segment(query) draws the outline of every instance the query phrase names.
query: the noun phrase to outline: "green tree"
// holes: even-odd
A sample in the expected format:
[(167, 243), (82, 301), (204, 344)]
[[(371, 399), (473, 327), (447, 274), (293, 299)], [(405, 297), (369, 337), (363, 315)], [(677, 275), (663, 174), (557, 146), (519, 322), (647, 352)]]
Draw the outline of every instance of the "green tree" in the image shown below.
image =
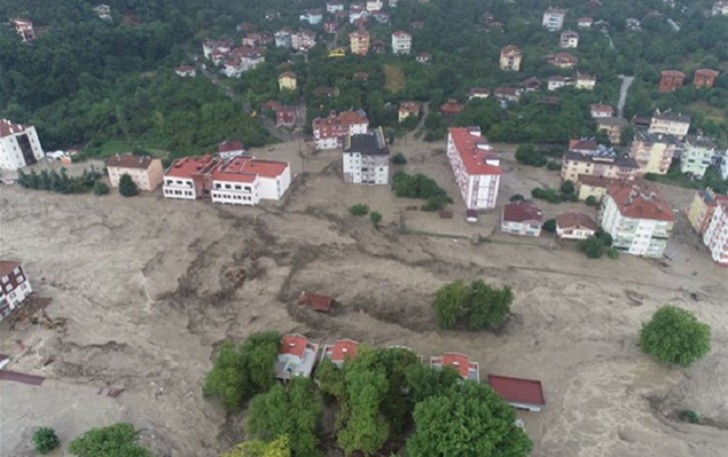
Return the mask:
[(129, 197), (138, 195), (138, 189), (136, 183), (132, 180), (131, 176), (125, 173), (120, 177), (119, 184), (119, 193), (125, 197)]
[(518, 162), (523, 164), (538, 167), (542, 167), (547, 163), (548, 159), (540, 152), (536, 148), (533, 144), (523, 144), (519, 145), (516, 151), (515, 157)]
[(385, 374), (367, 370), (346, 370), (346, 378), (348, 402), (347, 408), (349, 412), (344, 426), (340, 430), (337, 437), (337, 442), (348, 457), (355, 451), (359, 451), (365, 455), (370, 455), (381, 449), (389, 435), (389, 424), (380, 413), (380, 407), (388, 386)]
[(108, 185), (105, 183), (101, 181), (96, 181), (93, 188), (94, 190), (94, 194), (98, 196), (105, 195), (109, 194), (110, 190)]
[(78, 457), (153, 457), (152, 453), (138, 444), (138, 436), (139, 432), (134, 429), (133, 425), (126, 423), (118, 423), (111, 426), (91, 429), (71, 442), (68, 451)]
[(588, 258), (592, 259), (596, 259), (602, 257), (606, 251), (607, 247), (603, 241), (599, 237), (595, 236), (591, 236), (586, 239), (579, 242), (577, 246), (579, 250), (585, 254)]
[(224, 407), (232, 411), (239, 409), (246, 400), (257, 394), (268, 390), (274, 383), (274, 363), (278, 352), (281, 336), (275, 332), (262, 332), (253, 334), (236, 348), (234, 344), (227, 342), (221, 345), (211, 371), (207, 373), (203, 387), (203, 393), (207, 396), (215, 396), (220, 398)]
[(60, 441), (56, 434), (54, 429), (47, 427), (40, 427), (33, 432), (32, 439), (32, 443), (35, 451), (40, 454), (44, 455), (54, 450), (60, 446)]
[(565, 180), (562, 184), (560, 188), (561, 192), (564, 194), (569, 195), (574, 194), (575, 190), (575, 188), (574, 183), (570, 180)]
[(444, 367), (441, 369), (435, 369), (429, 366), (422, 364), (417, 364), (410, 367), (406, 373), (407, 385), (412, 401), (416, 404), (433, 396), (441, 395), (449, 388), (462, 380), (459, 373), (453, 367)]
[(639, 336), (639, 345), (645, 353), (654, 357), (661, 362), (668, 364), (675, 364), (686, 367), (707, 354), (710, 350), (711, 331), (708, 325), (699, 321), (692, 313), (686, 310), (672, 306), (664, 306), (655, 312), (651, 320), (642, 326)]
[(282, 436), (288, 436), (290, 448), (296, 456), (305, 457), (314, 457), (319, 455), (316, 445), (316, 428), (322, 411), (321, 400), (314, 388), (313, 382), (306, 378), (295, 378), (286, 386), (277, 383), (268, 392), (260, 394), (253, 398), (248, 409), (247, 423), (249, 433), (254, 437), (267, 441)]
[(457, 323), (460, 318), (469, 295), (469, 288), (463, 281), (456, 281), (442, 287), (437, 291), (433, 305), (437, 322), (440, 328), (447, 329), (453, 328)]
[(291, 449), (288, 444), (288, 438), (285, 436), (281, 436), (268, 443), (261, 440), (255, 440), (239, 443), (232, 449), (220, 455), (220, 457), (292, 457)]
[(542, 228), (543, 230), (548, 232), (553, 233), (556, 231), (556, 220), (552, 218), (548, 219), (543, 223)]
[(396, 153), (392, 158), (392, 163), (395, 165), (404, 165), (408, 162), (407, 161), (406, 157), (401, 153)]
[(507, 286), (500, 289), (489, 286), (479, 279), (471, 283), (467, 305), (467, 312), (468, 326), (470, 330), (483, 330), (487, 328), (494, 328), (502, 325), (510, 311), (510, 306), (514, 297), (511, 289)]
[(532, 443), (524, 431), (515, 425), (515, 412), (489, 387), (473, 382), (462, 382), (454, 385), (443, 394), (431, 397), (417, 404), (414, 412), (415, 432), (407, 442), (407, 449), (409, 457), (526, 457), (531, 451)]
[(368, 214), (369, 213), (369, 209), (368, 205), (364, 204), (354, 204), (356, 205), (352, 205), (349, 209), (350, 214), (354, 216), (364, 216)]
[(375, 227), (379, 227), (379, 225), (382, 220), (382, 214), (376, 211), (372, 211), (369, 216), (371, 221)]

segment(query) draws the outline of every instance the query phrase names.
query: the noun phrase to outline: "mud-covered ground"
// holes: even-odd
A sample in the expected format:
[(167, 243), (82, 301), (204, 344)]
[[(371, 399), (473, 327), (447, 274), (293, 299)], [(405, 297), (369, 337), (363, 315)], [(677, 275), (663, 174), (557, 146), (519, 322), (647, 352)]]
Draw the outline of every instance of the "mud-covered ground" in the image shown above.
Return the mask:
[[(316, 153), (293, 142), (257, 152), (259, 156), (290, 159), (298, 176), (286, 201), (257, 208), (223, 207), (203, 201), (165, 201), (159, 191), (136, 198), (55, 195), (11, 186), (0, 186), (0, 257), (22, 258), (38, 296), (50, 298), (46, 319), (0, 322), (0, 352), (13, 356), (8, 368), (48, 377), (41, 388), (0, 381), (0, 456), (31, 456), (28, 440), (32, 426), (47, 425), (56, 428), (64, 444), (89, 428), (124, 420), (143, 428), (143, 441), (162, 456), (212, 457), (243, 436), (239, 418), (227, 418), (220, 408), (201, 397), (201, 384), (215, 347), (223, 338), (241, 338), (259, 330), (301, 332), (321, 344), (345, 336), (372, 344), (407, 344), (426, 357), (446, 351), (460, 351), (480, 362), (483, 380), (490, 373), (541, 379), (548, 404), (542, 413), (520, 413), (535, 444), (534, 457), (724, 456), (728, 445), (728, 301), (728, 271), (714, 266), (681, 216), (665, 263), (622, 255), (619, 260), (588, 260), (570, 245), (545, 236), (537, 240), (498, 235), (496, 213), (485, 216), (475, 225), (462, 221), (463, 208), (448, 169), (442, 145), (409, 141), (393, 148), (410, 158), (406, 170), (431, 175), (454, 197), (455, 218), (447, 220), (411, 209), (421, 202), (393, 198), (387, 188), (345, 186), (340, 180), (337, 152)], [(476, 278), (513, 287), (516, 297), (509, 322), (500, 333), (437, 332), (429, 304), (436, 289), (449, 280)], [(713, 328), (713, 349), (709, 356), (687, 370), (662, 368), (641, 354), (636, 345), (637, 330), (661, 304), (685, 306)], [(500, 201), (540, 185), (558, 185), (558, 173), (516, 165), (507, 152)], [(334, 296), (343, 306), (335, 316), (324, 316), (297, 308), (294, 298), (304, 289)], [(368, 220), (348, 216), (347, 207), (362, 202), (384, 214), (382, 227), (376, 231)], [(706, 425), (691, 425), (675, 420), (675, 412), (684, 409), (696, 410)], [(667, 195), (676, 208), (685, 207), (693, 193), (666, 187)], [(581, 204), (541, 205), (547, 216), (575, 207), (594, 212)], [(471, 237), (493, 235), (493, 242), (472, 246)]]

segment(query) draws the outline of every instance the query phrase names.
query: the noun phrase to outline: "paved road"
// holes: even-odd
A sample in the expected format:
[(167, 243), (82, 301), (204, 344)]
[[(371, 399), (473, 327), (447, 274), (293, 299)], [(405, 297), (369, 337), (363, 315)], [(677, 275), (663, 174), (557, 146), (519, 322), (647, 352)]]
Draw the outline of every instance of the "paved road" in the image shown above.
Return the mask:
[(627, 76), (621, 75), (619, 76), (622, 80), (620, 91), (620, 95), (617, 108), (618, 117), (623, 117), (623, 113), (626, 100), (629, 89), (634, 80), (634, 76)]

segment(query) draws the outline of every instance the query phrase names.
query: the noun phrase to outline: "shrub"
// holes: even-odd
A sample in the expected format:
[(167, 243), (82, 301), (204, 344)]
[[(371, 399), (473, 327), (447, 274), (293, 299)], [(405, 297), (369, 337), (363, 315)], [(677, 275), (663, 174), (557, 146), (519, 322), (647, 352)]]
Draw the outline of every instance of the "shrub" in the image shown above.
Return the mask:
[(562, 166), (561, 163), (557, 162), (558, 161), (549, 160), (546, 165), (546, 168), (551, 171), (553, 171), (560, 170)]
[(382, 214), (376, 211), (372, 211), (369, 216), (371, 221), (375, 227), (379, 227), (379, 223), (381, 222), (382, 218)]
[(585, 201), (585, 204), (592, 207), (596, 207), (599, 206), (599, 203), (596, 197), (591, 195), (587, 197)]
[(639, 336), (639, 345), (645, 353), (654, 357), (660, 362), (668, 364), (675, 364), (686, 367), (695, 361), (705, 356), (710, 350), (710, 327), (706, 324), (701, 322), (689, 311), (672, 306), (664, 306), (655, 312), (651, 320), (642, 326)]
[(514, 202), (520, 201), (524, 201), (525, 199), (523, 195), (519, 194), (513, 194), (509, 199), (509, 201)]
[(545, 221), (542, 226), (542, 229), (548, 232), (553, 233), (556, 231), (556, 223), (555, 219), (552, 218)]
[(546, 202), (557, 204), (561, 202), (562, 200), (561, 196), (553, 189), (533, 188), (531, 192), (532, 197), (536, 199), (542, 199), (548, 201)]
[(537, 167), (541, 167), (545, 165), (548, 161), (544, 155), (536, 149), (534, 145), (530, 144), (523, 144), (518, 147), (516, 151), (515, 157), (518, 162), (523, 164), (532, 166)]
[(645, 180), (650, 181), (657, 181), (658, 179), (658, 175), (654, 173), (646, 173), (644, 176)]
[(55, 432), (54, 429), (47, 427), (40, 427), (33, 432), (32, 439), (33, 446), (35, 451), (40, 454), (47, 454), (59, 447), (60, 441)]
[(123, 174), (120, 179), (119, 184), (119, 192), (123, 197), (129, 197), (138, 195), (138, 189), (136, 183), (132, 180), (131, 176), (127, 174)]
[(403, 165), (407, 164), (407, 160), (405, 156), (401, 153), (398, 153), (394, 155), (392, 159), (392, 163), (395, 165)]
[(562, 184), (560, 188), (561, 192), (566, 195), (570, 195), (575, 193), (575, 188), (574, 183), (570, 180), (565, 180)]
[(427, 199), (426, 203), (422, 206), (421, 210), (428, 212), (433, 212), (438, 211), (446, 207), (450, 203), (453, 201), (446, 195), (437, 195), (439, 196), (434, 196)]
[(615, 260), (619, 258), (619, 252), (617, 249), (610, 247), (607, 251), (607, 255), (609, 259)]
[(69, 449), (70, 453), (78, 457), (152, 457), (153, 455), (150, 451), (140, 446), (138, 442), (139, 433), (130, 423), (118, 423), (107, 427), (91, 429), (82, 435), (74, 439), (69, 445)]
[(585, 240), (583, 240), (578, 243), (578, 247), (581, 252), (585, 253), (588, 258), (593, 259), (600, 258), (604, 254), (605, 250), (605, 246), (602, 240), (595, 236), (591, 236)]
[(350, 214), (354, 216), (364, 216), (368, 214), (369, 213), (369, 209), (368, 205), (364, 204), (356, 204), (352, 206), (349, 209)]
[(110, 190), (108, 185), (105, 183), (101, 181), (97, 181), (94, 185), (94, 194), (98, 196), (105, 195), (109, 194)]
[(700, 421), (699, 416), (695, 411), (691, 410), (683, 410), (678, 413), (678, 417), (680, 420), (694, 424), (698, 424)]

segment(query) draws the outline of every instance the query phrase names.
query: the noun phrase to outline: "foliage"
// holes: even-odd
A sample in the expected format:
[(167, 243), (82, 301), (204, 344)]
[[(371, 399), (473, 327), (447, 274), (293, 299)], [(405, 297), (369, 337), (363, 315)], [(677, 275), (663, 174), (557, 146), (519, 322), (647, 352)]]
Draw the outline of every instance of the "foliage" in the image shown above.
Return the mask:
[(407, 384), (411, 399), (416, 404), (433, 396), (441, 395), (449, 388), (462, 380), (459, 373), (453, 368), (448, 366), (438, 369), (422, 364), (417, 364), (410, 367), (406, 374)]
[(395, 165), (403, 165), (407, 164), (407, 160), (405, 156), (401, 153), (396, 153), (392, 158), (392, 163)]
[(56, 434), (54, 429), (47, 427), (40, 427), (33, 432), (32, 439), (34, 450), (38, 453), (44, 455), (54, 450), (60, 446), (60, 441)]
[(541, 167), (547, 164), (548, 159), (540, 152), (536, 148), (533, 144), (523, 144), (519, 145), (516, 151), (515, 157), (518, 162), (523, 164), (537, 167)]
[(562, 166), (559, 162), (553, 160), (549, 160), (546, 165), (546, 167), (549, 171), (553, 171), (560, 170)]
[(585, 254), (588, 258), (593, 259), (599, 258), (606, 254), (612, 259), (618, 258), (619, 254), (617, 250), (610, 247), (612, 243), (612, 236), (600, 229), (596, 234), (580, 241), (577, 246), (579, 250)]
[(59, 173), (54, 169), (49, 171), (45, 169), (38, 173), (34, 170), (29, 174), (20, 169), (18, 172), (18, 184), (27, 189), (42, 190), (47, 190), (64, 194), (73, 194), (86, 192), (93, 188), (96, 182), (102, 175), (91, 166), (91, 171), (84, 169), (80, 176), (73, 177), (69, 177), (65, 168), (61, 168)]
[(350, 214), (354, 216), (364, 216), (368, 214), (369, 213), (369, 209), (368, 205), (364, 204), (354, 204), (356, 205), (352, 205), (349, 209)]
[(96, 181), (93, 188), (94, 194), (98, 196), (106, 195), (110, 193), (110, 189), (108, 185), (105, 183), (101, 181)]
[(345, 372), (348, 405), (347, 409), (349, 413), (344, 427), (340, 429), (337, 438), (337, 442), (347, 455), (351, 455), (355, 451), (359, 451), (366, 455), (372, 454), (380, 449), (386, 441), (389, 435), (389, 423), (380, 415), (380, 409), (387, 387), (387, 380), (384, 374), (366, 370), (353, 370)]
[(466, 286), (461, 280), (443, 286), (439, 289), (433, 302), (433, 307), (439, 327), (445, 329), (450, 329), (459, 324), (466, 324), (469, 330), (483, 330), (489, 328), (497, 328), (504, 322), (510, 310), (510, 306), (514, 297), (511, 289), (507, 286), (499, 289), (488, 285), (479, 279)]
[(138, 444), (138, 436), (139, 432), (134, 429), (133, 425), (126, 423), (117, 423), (107, 427), (91, 429), (71, 442), (68, 448), (69, 452), (79, 457), (152, 457), (152, 453)]
[(589, 195), (585, 200), (585, 204), (592, 207), (598, 207), (600, 204), (596, 197), (592, 195)]
[(408, 455), (412, 457), (430, 457), (437, 456), (460, 457), (526, 457), (531, 451), (532, 443), (523, 430), (515, 425), (516, 413), (489, 387), (473, 382), (462, 382), (452, 386), (443, 394), (430, 397), (416, 405), (414, 413), (415, 431), (407, 443)]
[(239, 443), (232, 449), (220, 455), (220, 457), (292, 457), (291, 449), (288, 444), (288, 438), (285, 436), (281, 436), (268, 443), (261, 440), (255, 440)]
[(285, 387), (280, 384), (274, 385), (268, 392), (260, 394), (253, 398), (249, 406), (247, 419), (248, 431), (252, 436), (266, 441), (283, 436), (288, 438), (291, 451), (297, 456), (304, 457), (314, 457), (319, 455), (316, 446), (316, 429), (322, 410), (321, 401), (314, 389), (314, 384), (310, 379), (302, 378), (294, 378)]
[(571, 195), (575, 193), (575, 187), (573, 181), (569, 180), (565, 180), (561, 185), (560, 190), (562, 194), (567, 195)]
[(382, 221), (382, 214), (376, 211), (372, 211), (369, 215), (372, 223), (375, 227), (379, 227), (380, 222)]
[(394, 174), (392, 180), (392, 184), (395, 195), (399, 197), (422, 199), (428, 200), (423, 206), (423, 210), (428, 211), (437, 211), (445, 207), (447, 204), (452, 203), (452, 200), (440, 186), (432, 179), (423, 174), (411, 175), (401, 171)]
[(522, 194), (513, 194), (509, 199), (509, 201), (513, 202), (524, 201), (526, 200)]
[(220, 398), (224, 407), (228, 410), (233, 411), (239, 409), (246, 400), (257, 394), (268, 390), (274, 383), (274, 363), (278, 352), (281, 336), (275, 332), (262, 332), (253, 334), (237, 347), (233, 343), (227, 342), (222, 344), (216, 357), (211, 371), (207, 373), (203, 387), (203, 393), (207, 396), (216, 396)]
[(672, 306), (664, 306), (655, 313), (650, 321), (642, 326), (639, 336), (639, 345), (645, 353), (654, 357), (660, 362), (668, 364), (675, 364), (686, 367), (706, 355), (710, 350), (710, 338), (711, 334), (710, 327), (706, 324), (701, 322), (689, 311)]
[(678, 418), (683, 421), (688, 422), (692, 424), (699, 424), (700, 420), (699, 416), (695, 411), (691, 410), (681, 410), (678, 414)]
[(617, 260), (619, 257), (619, 251), (616, 249), (612, 247), (610, 247), (607, 251), (607, 257), (613, 260)]
[(136, 196), (139, 192), (136, 183), (132, 180), (131, 176), (125, 173), (121, 175), (119, 182), (119, 192), (122, 196), (127, 197)]
[(552, 218), (551, 219), (547, 219), (542, 225), (542, 229), (547, 232), (554, 233), (556, 230), (556, 220)]

